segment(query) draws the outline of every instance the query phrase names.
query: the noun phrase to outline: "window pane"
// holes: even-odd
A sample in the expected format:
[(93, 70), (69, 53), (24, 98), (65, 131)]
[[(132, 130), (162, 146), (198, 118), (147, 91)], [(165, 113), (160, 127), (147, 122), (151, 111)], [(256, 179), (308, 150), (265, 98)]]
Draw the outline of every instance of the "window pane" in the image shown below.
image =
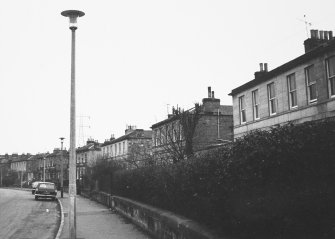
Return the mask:
[(259, 118), (258, 111), (258, 106), (257, 104), (254, 108), (254, 112), (255, 116), (254, 114), (255, 118)]
[(289, 82), (290, 90), (291, 91), (296, 89), (296, 84), (295, 75), (291, 75), (289, 78)]
[(271, 105), (271, 114), (272, 114), (276, 113), (276, 107), (275, 100), (272, 100), (270, 101)]
[(242, 113), (242, 122), (246, 122), (246, 117), (245, 110), (244, 110), (240, 113)]
[(335, 95), (335, 77), (334, 77), (330, 79), (330, 85), (331, 91), (331, 95)]
[(335, 57), (331, 57), (333, 58), (330, 58), (328, 62), (329, 62), (329, 77), (331, 77), (335, 75)]
[(270, 83), (272, 84), (269, 84), (269, 95), (270, 99), (274, 98), (275, 96), (275, 94), (274, 83)]
[(253, 99), (254, 105), (257, 105), (258, 103), (258, 90), (254, 90), (256, 91), (253, 91)]
[(245, 107), (245, 103), (244, 96), (241, 96), (240, 99), (240, 109), (244, 109)]
[(316, 99), (316, 84), (313, 84), (309, 86), (310, 92), (310, 100), (312, 100)]
[(297, 93), (298, 92), (294, 91), (290, 93), (291, 97), (291, 107), (297, 106)]
[(307, 75), (308, 85), (311, 83), (315, 82), (315, 77), (314, 66), (310, 66), (312, 67), (307, 68)]

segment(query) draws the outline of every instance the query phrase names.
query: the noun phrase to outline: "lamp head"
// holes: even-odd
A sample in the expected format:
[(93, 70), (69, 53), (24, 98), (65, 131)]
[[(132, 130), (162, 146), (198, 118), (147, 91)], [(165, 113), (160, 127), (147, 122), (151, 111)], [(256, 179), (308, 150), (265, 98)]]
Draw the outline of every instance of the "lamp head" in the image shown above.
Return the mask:
[(69, 28), (72, 30), (76, 30), (77, 28), (77, 18), (80, 17), (84, 16), (85, 14), (84, 12), (76, 10), (67, 10), (62, 12), (61, 11), (61, 15), (67, 17), (69, 17)]

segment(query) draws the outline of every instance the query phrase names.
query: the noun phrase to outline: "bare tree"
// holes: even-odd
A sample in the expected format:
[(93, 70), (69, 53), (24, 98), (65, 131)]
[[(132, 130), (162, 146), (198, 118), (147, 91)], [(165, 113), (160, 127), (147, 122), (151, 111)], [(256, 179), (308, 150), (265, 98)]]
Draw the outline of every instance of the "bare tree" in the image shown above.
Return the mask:
[(154, 162), (153, 157), (150, 149), (143, 144), (139, 144), (135, 143), (131, 145), (129, 150), (127, 156), (123, 159), (129, 167), (130, 168), (134, 168), (132, 167), (138, 168), (142, 166), (146, 166), (154, 164), (155, 160)]
[(195, 107), (187, 111), (181, 110), (183, 111), (173, 109), (175, 120), (165, 126), (162, 137), (160, 138), (162, 147), (164, 152), (162, 154), (166, 156), (162, 158), (172, 158), (173, 163), (176, 163), (192, 155), (193, 153), (193, 138), (195, 131), (196, 127), (201, 116), (201, 107), (199, 104), (195, 104)]

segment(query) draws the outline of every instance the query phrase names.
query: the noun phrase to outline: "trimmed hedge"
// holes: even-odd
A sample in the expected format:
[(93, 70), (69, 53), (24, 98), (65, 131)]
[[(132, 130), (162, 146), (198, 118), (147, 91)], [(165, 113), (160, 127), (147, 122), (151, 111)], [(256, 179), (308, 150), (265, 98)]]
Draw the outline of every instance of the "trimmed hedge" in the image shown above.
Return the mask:
[(212, 150), (177, 164), (162, 166), (153, 166), (127, 171), (116, 172), (113, 177), (112, 193), (136, 200), (186, 216), (223, 232), (243, 238), (333, 238), (335, 225), (335, 122), (331, 121), (323, 122), (310, 122), (298, 125), (289, 124), (266, 131), (254, 131), (230, 145), (218, 149)]

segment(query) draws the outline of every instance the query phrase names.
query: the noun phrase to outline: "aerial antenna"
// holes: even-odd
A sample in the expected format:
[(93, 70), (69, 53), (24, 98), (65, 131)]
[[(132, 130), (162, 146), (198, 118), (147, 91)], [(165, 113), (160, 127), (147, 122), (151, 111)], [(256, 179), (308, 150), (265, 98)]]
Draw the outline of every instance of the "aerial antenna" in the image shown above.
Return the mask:
[(305, 24), (307, 38), (309, 38), (310, 37), (309, 32), (309, 27), (312, 26), (312, 23), (307, 21), (307, 18), (305, 13), (304, 16), (304, 20), (300, 19), (297, 20), (304, 22)]
[[(86, 145), (86, 139), (88, 138), (85, 132), (84, 128), (88, 128), (89, 129), (91, 128), (89, 122), (86, 121), (90, 121), (91, 117), (89, 116), (84, 115), (80, 115), (76, 117), (80, 118), (79, 119), (79, 129), (78, 142), (78, 146), (81, 146)], [(86, 124), (87, 123), (89, 124)]]

